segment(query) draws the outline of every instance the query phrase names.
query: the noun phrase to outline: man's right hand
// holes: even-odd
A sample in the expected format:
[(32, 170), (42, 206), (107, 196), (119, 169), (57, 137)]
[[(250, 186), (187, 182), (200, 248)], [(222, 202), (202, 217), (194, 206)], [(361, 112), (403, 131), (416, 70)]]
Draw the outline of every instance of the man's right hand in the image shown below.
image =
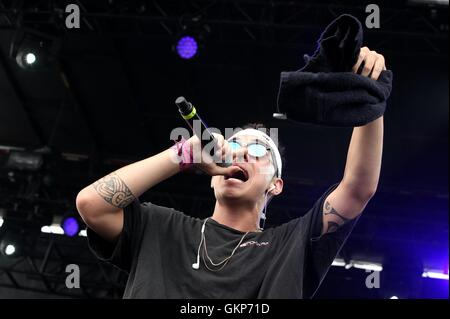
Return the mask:
[(187, 141), (192, 147), (193, 152), (194, 165), (206, 173), (211, 176), (219, 175), (230, 176), (242, 169), (237, 166), (222, 167), (216, 164), (225, 162), (232, 163), (236, 157), (240, 158), (245, 156), (246, 149), (244, 148), (238, 152), (233, 152), (230, 147), (229, 143), (228, 143), (221, 134), (212, 133), (217, 141), (217, 145), (214, 149), (215, 151), (212, 157), (208, 151), (212, 149), (211, 144), (207, 144), (203, 150), (201, 148), (201, 144), (199, 138), (195, 135), (188, 139)]

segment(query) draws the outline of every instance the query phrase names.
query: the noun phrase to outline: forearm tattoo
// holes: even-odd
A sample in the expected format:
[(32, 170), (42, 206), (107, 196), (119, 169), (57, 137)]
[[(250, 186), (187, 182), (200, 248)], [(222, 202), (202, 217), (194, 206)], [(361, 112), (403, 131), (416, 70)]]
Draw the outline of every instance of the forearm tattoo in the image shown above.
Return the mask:
[(112, 173), (95, 182), (93, 185), (94, 188), (101, 197), (106, 201), (112, 205), (119, 208), (123, 208), (127, 206), (136, 199), (128, 187), (120, 178), (116, 173)]
[(338, 213), (331, 205), (327, 200), (325, 203), (325, 209), (324, 214), (325, 216), (330, 215), (336, 216), (338, 218), (333, 218), (334, 220), (332, 221), (328, 220), (327, 223), (327, 227), (324, 232), (325, 233), (329, 233), (334, 232), (341, 226), (351, 220), (347, 218), (346, 218)]

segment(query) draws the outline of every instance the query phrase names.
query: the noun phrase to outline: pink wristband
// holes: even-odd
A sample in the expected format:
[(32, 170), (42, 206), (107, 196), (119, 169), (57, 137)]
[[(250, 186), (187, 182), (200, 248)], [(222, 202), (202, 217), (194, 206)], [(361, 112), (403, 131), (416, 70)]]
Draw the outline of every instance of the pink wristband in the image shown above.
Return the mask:
[(175, 141), (175, 144), (171, 147), (178, 156), (180, 161), (179, 164), (181, 172), (182, 171), (186, 170), (192, 167), (193, 165), (193, 158), (192, 147), (190, 147), (190, 143), (186, 142), (188, 141), (182, 137), (180, 141)]

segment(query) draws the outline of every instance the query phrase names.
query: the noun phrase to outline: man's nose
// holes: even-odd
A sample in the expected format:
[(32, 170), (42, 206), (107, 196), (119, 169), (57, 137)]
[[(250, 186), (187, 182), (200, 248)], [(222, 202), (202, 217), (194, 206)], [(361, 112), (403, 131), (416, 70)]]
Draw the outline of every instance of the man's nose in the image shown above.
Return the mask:
[(247, 147), (240, 147), (233, 155), (233, 162), (237, 163), (241, 163), (248, 162), (249, 160), (248, 151)]

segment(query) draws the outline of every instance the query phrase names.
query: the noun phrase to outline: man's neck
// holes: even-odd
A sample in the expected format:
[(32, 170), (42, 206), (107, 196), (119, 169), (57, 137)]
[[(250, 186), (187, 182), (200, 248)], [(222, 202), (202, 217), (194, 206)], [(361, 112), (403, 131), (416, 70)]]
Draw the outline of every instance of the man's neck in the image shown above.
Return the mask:
[(215, 208), (213, 214), (211, 218), (217, 222), (224, 225), (242, 232), (254, 232), (259, 230), (259, 213), (258, 204), (253, 207), (240, 204), (240, 205), (227, 204), (217, 201), (216, 200)]

